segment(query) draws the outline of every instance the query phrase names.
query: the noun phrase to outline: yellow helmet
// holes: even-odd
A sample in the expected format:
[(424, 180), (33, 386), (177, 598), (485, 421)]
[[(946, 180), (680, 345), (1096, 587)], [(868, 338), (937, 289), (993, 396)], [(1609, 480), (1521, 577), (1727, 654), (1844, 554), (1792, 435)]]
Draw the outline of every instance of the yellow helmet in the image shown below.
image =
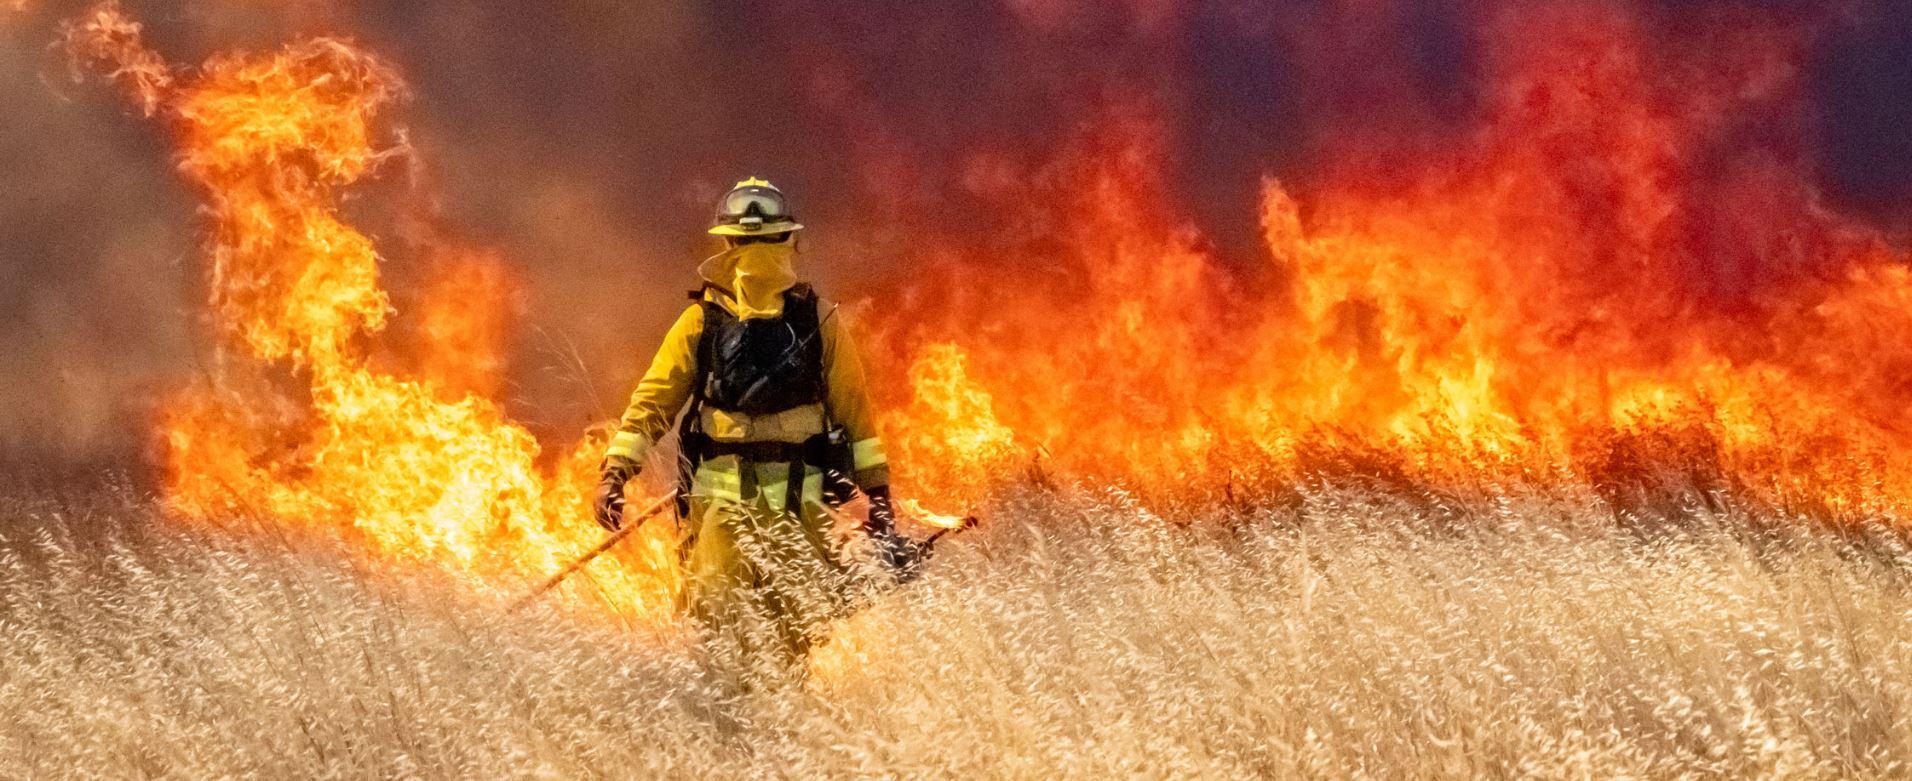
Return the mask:
[(767, 181), (752, 176), (736, 184), (721, 200), (714, 223), (707, 233), (722, 236), (753, 236), (786, 233), (802, 229), (802, 225), (794, 221), (786, 198), (780, 190)]

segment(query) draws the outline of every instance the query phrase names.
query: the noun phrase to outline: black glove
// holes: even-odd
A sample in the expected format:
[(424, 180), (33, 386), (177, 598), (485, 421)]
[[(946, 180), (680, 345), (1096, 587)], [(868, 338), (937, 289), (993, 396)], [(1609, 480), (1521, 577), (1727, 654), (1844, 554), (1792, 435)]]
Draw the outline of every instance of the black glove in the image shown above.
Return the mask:
[(920, 545), (896, 533), (894, 512), (888, 487), (883, 486), (864, 490), (868, 501), (868, 510), (864, 530), (874, 543), (878, 557), (900, 582), (906, 582), (915, 578), (919, 573), (923, 558)]
[(607, 462), (603, 470), (594, 501), (594, 516), (597, 523), (608, 531), (616, 532), (622, 524), (625, 504), (624, 492), (625, 484), (634, 476), (635, 471), (626, 466)]

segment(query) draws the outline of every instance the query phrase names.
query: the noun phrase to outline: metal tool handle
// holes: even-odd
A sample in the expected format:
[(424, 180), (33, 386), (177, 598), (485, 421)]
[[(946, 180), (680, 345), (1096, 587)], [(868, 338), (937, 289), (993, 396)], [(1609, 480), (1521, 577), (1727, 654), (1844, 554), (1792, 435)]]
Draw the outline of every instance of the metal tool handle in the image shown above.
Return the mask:
[(967, 516), (956, 526), (942, 528), (928, 536), (922, 542), (918, 543), (923, 552), (923, 558), (927, 559), (933, 550), (936, 543), (941, 539), (949, 534), (962, 532), (973, 528), (979, 524), (979, 519), (976, 515)]

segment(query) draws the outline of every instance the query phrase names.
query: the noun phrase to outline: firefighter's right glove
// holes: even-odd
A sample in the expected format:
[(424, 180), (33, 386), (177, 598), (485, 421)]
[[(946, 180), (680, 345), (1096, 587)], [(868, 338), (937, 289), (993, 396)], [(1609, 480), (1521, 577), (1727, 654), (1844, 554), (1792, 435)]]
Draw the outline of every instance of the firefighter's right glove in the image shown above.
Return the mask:
[(924, 558), (920, 545), (896, 533), (894, 512), (888, 486), (866, 489), (868, 512), (864, 529), (874, 545), (878, 559), (890, 570), (899, 582), (908, 582), (919, 575)]
[(604, 466), (594, 501), (594, 516), (597, 523), (608, 531), (616, 532), (622, 524), (625, 506), (624, 489), (626, 484), (635, 474), (635, 470), (624, 464), (608, 461)]

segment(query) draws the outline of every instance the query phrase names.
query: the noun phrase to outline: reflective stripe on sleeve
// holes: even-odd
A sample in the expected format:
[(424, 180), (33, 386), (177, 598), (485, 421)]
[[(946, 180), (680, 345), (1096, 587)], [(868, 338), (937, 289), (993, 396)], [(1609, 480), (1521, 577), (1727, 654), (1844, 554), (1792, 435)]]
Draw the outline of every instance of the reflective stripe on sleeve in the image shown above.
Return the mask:
[(627, 431), (619, 431), (612, 438), (604, 454), (606, 458), (617, 457), (639, 462), (648, 451), (651, 444), (640, 433)]
[(854, 470), (863, 471), (887, 464), (887, 459), (881, 439), (877, 437), (872, 437), (854, 442), (851, 447)]

